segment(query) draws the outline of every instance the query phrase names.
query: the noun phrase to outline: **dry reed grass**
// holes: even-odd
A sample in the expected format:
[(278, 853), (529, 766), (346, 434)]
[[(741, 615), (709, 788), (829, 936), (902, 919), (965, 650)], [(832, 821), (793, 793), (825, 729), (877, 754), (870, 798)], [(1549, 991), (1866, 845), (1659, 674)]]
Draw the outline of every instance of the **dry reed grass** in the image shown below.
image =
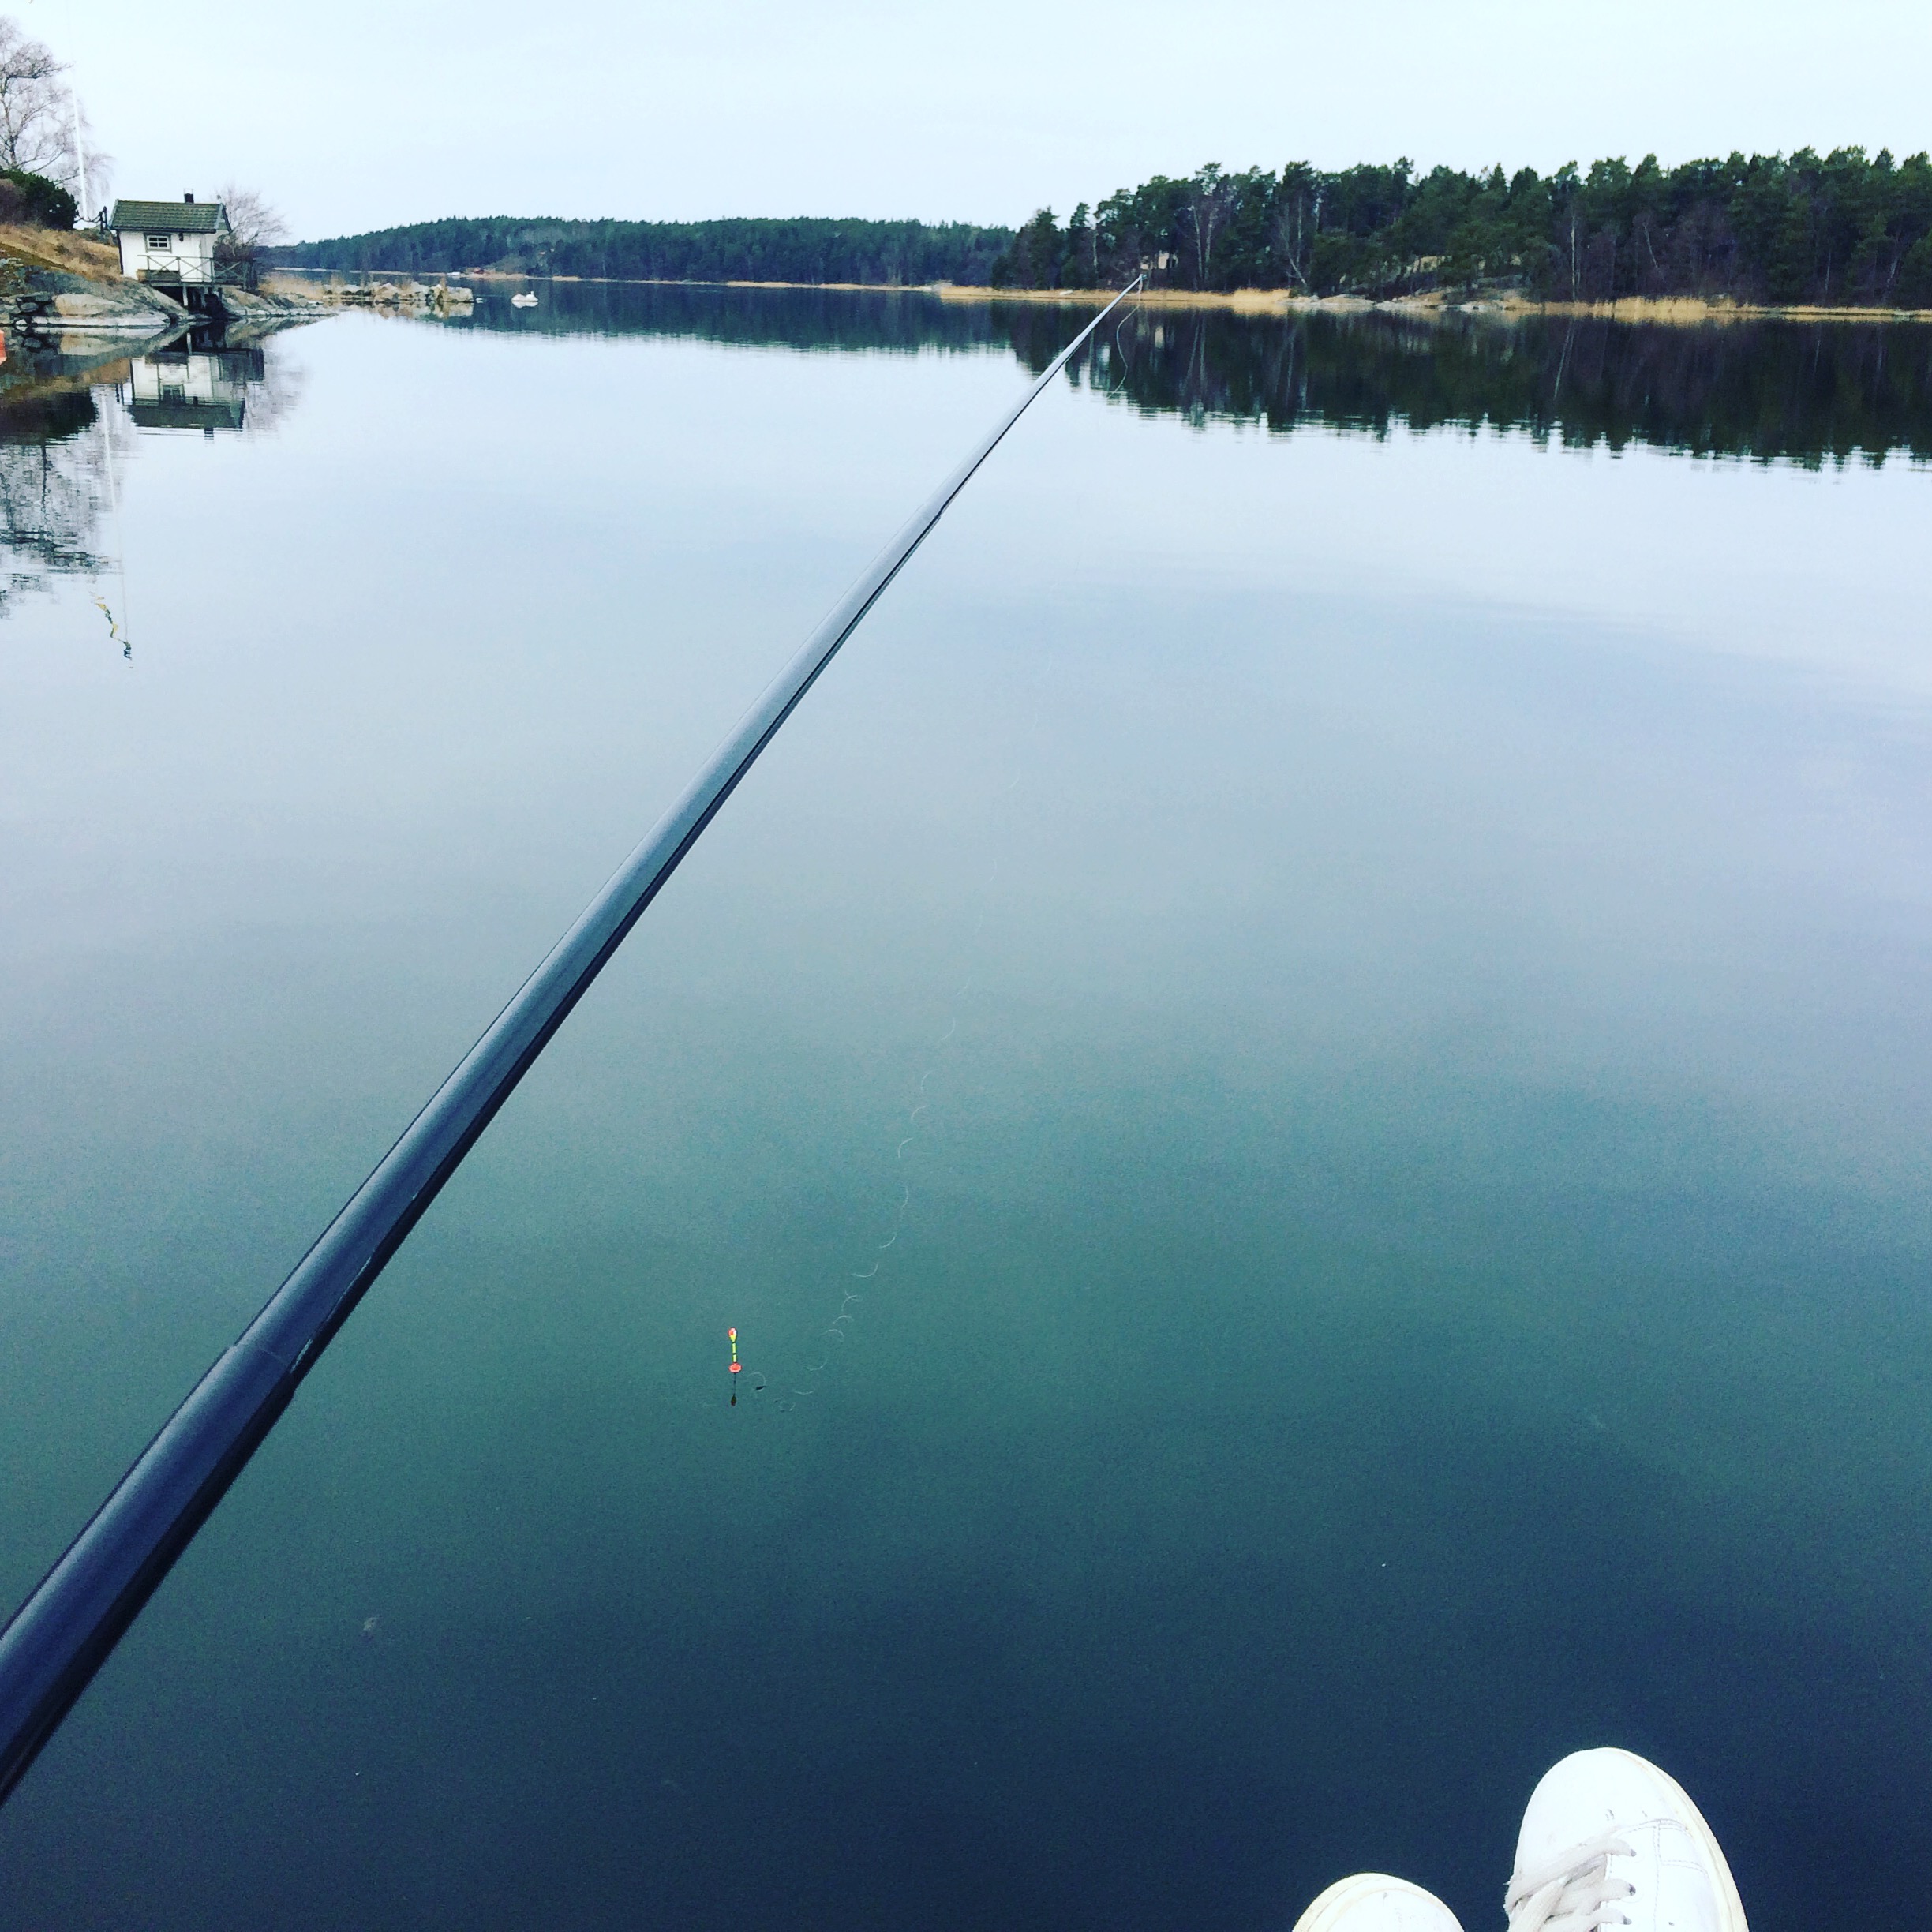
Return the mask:
[(0, 253), (34, 267), (52, 269), (97, 280), (122, 280), (119, 252), (114, 246), (78, 233), (0, 223)]
[[(1515, 317), (1537, 315), (1572, 315), (1680, 325), (1769, 318), (1805, 320), (1932, 321), (1932, 310), (1756, 305), (1692, 298), (1625, 298), (1614, 303), (1539, 303), (1505, 294), (1468, 305), (1482, 312)], [(1136, 299), (1150, 306), (1228, 309), (1239, 313), (1284, 314), (1299, 311), (1350, 312), (1378, 309), (1425, 316), (1458, 313), (1464, 305), (1435, 294), (1380, 303), (1355, 297), (1312, 298), (1287, 290), (1245, 289), (1227, 292), (1161, 289), (1144, 292)], [(1027, 302), (1089, 307), (1110, 301), (1116, 291), (1106, 290), (1017, 290), (941, 284), (936, 291), (944, 300), (968, 301)]]

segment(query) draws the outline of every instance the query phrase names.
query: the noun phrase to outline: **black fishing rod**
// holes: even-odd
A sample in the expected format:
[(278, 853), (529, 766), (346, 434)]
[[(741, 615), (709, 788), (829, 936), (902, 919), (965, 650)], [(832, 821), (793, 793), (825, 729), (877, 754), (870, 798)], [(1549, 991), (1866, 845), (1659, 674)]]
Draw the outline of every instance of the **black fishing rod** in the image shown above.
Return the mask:
[(0, 1799), (2, 1803), (288, 1405), (298, 1387), (577, 1002), (781, 725), (962, 489), (1032, 402), (1144, 278), (1136, 277), (1059, 353), (1024, 396), (908, 522), (811, 637), (454, 1070), (235, 1342), (212, 1365), (0, 1634)]

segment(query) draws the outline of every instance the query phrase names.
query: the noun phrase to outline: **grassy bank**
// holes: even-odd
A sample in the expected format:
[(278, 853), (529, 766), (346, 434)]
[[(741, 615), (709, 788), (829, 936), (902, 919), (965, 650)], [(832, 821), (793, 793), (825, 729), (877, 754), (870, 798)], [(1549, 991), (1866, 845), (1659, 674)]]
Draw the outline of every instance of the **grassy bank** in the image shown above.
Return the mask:
[[(1767, 319), (1871, 322), (1932, 321), (1932, 309), (1893, 309), (1866, 305), (1762, 305), (1686, 297), (1629, 297), (1597, 302), (1537, 301), (1514, 292), (1466, 301), (1433, 292), (1379, 301), (1357, 296), (1315, 297), (1289, 289), (1242, 288), (1228, 291), (1197, 291), (1168, 287), (1142, 290), (1134, 300), (1146, 307), (1220, 309), (1253, 314), (1382, 313), (1416, 314), (1566, 315), (1674, 324)], [(463, 283), (529, 282), (639, 286), (822, 290), (934, 295), (946, 301), (1092, 308), (1112, 301), (1118, 290), (1107, 288), (1030, 290), (941, 282), (927, 284), (597, 276), (571, 275), (537, 275), (499, 269), (447, 271)], [(365, 275), (407, 276), (410, 271), (371, 269)], [(303, 269), (296, 272), (313, 277), (337, 271)]]
[[(1357, 297), (1312, 297), (1293, 290), (1249, 288), (1222, 292), (1160, 289), (1142, 292), (1135, 300), (1148, 306), (1222, 309), (1250, 313), (1377, 312), (1416, 314), (1450, 313), (1593, 316), (1605, 319), (1679, 324), (1771, 318), (1799, 320), (1932, 321), (1932, 310), (1798, 305), (1757, 305), (1684, 297), (1631, 297), (1599, 302), (1535, 301), (1515, 294), (1463, 301), (1432, 294), (1378, 301)], [(1089, 307), (1106, 303), (1118, 291), (1110, 290), (1024, 290), (941, 284), (934, 292), (948, 301), (1012, 302)]]
[(34, 267), (103, 281), (118, 281), (123, 279), (118, 249), (111, 245), (78, 232), (0, 223), (0, 254)]

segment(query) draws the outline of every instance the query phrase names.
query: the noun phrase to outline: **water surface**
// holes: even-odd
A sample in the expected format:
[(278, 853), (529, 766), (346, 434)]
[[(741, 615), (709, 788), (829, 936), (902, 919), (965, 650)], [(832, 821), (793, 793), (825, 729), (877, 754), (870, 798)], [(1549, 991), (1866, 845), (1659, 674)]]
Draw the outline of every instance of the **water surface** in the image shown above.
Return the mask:
[[(1926, 1860), (1928, 941), (1926, 347), (1911, 330), (1451, 328), (1155, 313), (1131, 320), (1009, 440), (801, 710), (408, 1245), (0, 1820), (0, 1926), (1280, 1927), (1343, 1871), (1395, 1869), (1494, 1924), (1523, 1798), (1561, 1752), (1618, 1741), (1663, 1761), (1705, 1805), (1761, 1930), (1904, 1920)], [(7, 392), (0, 1131), (0, 1593), (17, 1599), (797, 639), (1072, 325), (1070, 314), (893, 297), (582, 287), (452, 326), (343, 316), (204, 373), (210, 419), (143, 424), (140, 372), (46, 352)], [(725, 1328), (751, 1365), (731, 1407)]]

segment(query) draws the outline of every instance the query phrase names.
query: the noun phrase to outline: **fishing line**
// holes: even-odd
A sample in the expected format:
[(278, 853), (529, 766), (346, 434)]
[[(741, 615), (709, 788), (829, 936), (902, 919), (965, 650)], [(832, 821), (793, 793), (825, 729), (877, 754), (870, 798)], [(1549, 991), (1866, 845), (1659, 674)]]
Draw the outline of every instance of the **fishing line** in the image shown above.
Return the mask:
[[(904, 1177), (908, 1148), (915, 1148), (926, 1132), (920, 1121), (934, 1107), (927, 1090), (941, 1066), (932, 1057), (958, 1038), (961, 1006), (978, 976), (970, 967), (951, 994), (947, 1023), (922, 1055), (927, 1060), (913, 1088), (913, 1103), (893, 1129), (893, 1164), (900, 1172), (900, 1199), (893, 1214), (890, 1231), (877, 1245), (868, 1266), (848, 1270), (847, 1280), (867, 1282), (874, 1294), (890, 1278), (885, 1263), (893, 1259), (912, 1206), (911, 1181)], [(841, 1285), (837, 1311), (815, 1336), (817, 1346), (806, 1351), (818, 1358), (803, 1361), (799, 1370), (808, 1380), (803, 1385), (784, 1377), (784, 1388), (771, 1406), (777, 1413), (787, 1413), (821, 1391), (817, 1379), (829, 1371), (856, 1328), (867, 1297)], [(1031, 680), (1032, 717), (1013, 736), (1032, 741), (1029, 746), (1009, 742), (1013, 755), (1013, 775), (986, 796), (986, 804), (995, 818), (1018, 792), (1030, 765), (1038, 767), (1038, 742), (1044, 728), (1046, 687), (1057, 660), (1058, 644), (1050, 643)], [(976, 894), (981, 904), (966, 943), (976, 946), (986, 930), (989, 903), (1001, 874), (1005, 842), (998, 826), (988, 827), (994, 849), (983, 882)], [(1129, 318), (1139, 310), (1138, 302), (1124, 309), (1114, 331), (1120, 366), (1118, 380), (1103, 393), (1106, 400), (1119, 392), (1132, 373), (1132, 358), (1121, 334)], [(754, 1401), (773, 1385), (761, 1375), (751, 1384)], [(1090, 376), (1099, 350), (1090, 344), (1087, 351)], [(732, 1360), (737, 1361), (736, 1329), (732, 1331)], [(1017, 829), (1009, 826), (1005, 837), (1017, 836)]]
[[(953, 991), (947, 1024), (921, 1054), (926, 1061), (912, 1088), (912, 1103), (893, 1128), (893, 1165), (901, 1171), (900, 1194), (884, 1238), (876, 1242), (869, 1265), (848, 1269), (847, 1281), (878, 1283), (904, 1232), (913, 1200), (910, 1178), (904, 1178), (908, 1149), (915, 1148), (924, 1133), (920, 1118), (933, 1111), (928, 1088), (941, 1067), (931, 1057), (957, 1038), (960, 1023), (959, 1005), (975, 983), (976, 975), (969, 970)], [(820, 1392), (815, 1379), (826, 1373), (850, 1338), (867, 1297), (848, 1286), (841, 1286), (837, 1312), (818, 1334), (817, 1358), (802, 1364), (807, 1383), (787, 1383), (788, 1395), (773, 1405), (779, 1413), (795, 1410), (797, 1402)], [(969, 943), (978, 940), (986, 925), (983, 906), (969, 936)], [(998, 873), (997, 860), (989, 874), (988, 885)], [(762, 1383), (754, 1387), (754, 1396), (763, 1392)], [(827, 1346), (835, 1340), (841, 1346), (837, 1351)], [(996, 790), (992, 797), (995, 802), (1002, 794)]]
[[(1018, 834), (1016, 825), (998, 823), (1018, 792), (1046, 728), (1046, 689), (1058, 660), (1058, 644), (1050, 642), (1014, 709), (1025, 717), (1024, 724), (1017, 721), (1008, 744), (1014, 762), (1012, 776), (983, 796), (990, 815), (987, 833), (994, 848), (983, 882), (975, 895), (981, 904), (965, 943), (976, 946), (986, 930), (991, 897), (1001, 878), (1007, 841)], [(927, 1089), (942, 1067), (934, 1057), (958, 1038), (961, 1005), (979, 979), (979, 970), (969, 968), (949, 995), (948, 1021), (921, 1055), (927, 1061), (912, 1089), (912, 1103), (894, 1133), (893, 1163), (902, 1170), (907, 1166), (907, 1152), (923, 1137), (919, 1120), (934, 1107)], [(816, 1358), (802, 1364), (807, 1383), (787, 1383), (786, 1391), (772, 1406), (776, 1413), (793, 1413), (799, 1402), (822, 1392), (817, 1378), (830, 1372), (850, 1339), (867, 1296), (843, 1286), (837, 1313), (817, 1335)], [(848, 1280), (883, 1286), (911, 1210), (913, 1195), (909, 1178), (900, 1179), (900, 1196), (888, 1234), (878, 1243), (868, 1266), (848, 1271)], [(762, 1380), (753, 1385), (754, 1398), (769, 1386)]]
[[(1114, 331), (1114, 343), (1120, 365), (1118, 380), (1112, 380), (1103, 393), (1103, 401), (1110, 402), (1124, 388), (1131, 371), (1131, 358), (1122, 339), (1121, 332), (1129, 320), (1138, 318), (1143, 305), (1137, 301), (1125, 309)], [(1096, 359), (1099, 353), (1097, 346), (1091, 353)]]

